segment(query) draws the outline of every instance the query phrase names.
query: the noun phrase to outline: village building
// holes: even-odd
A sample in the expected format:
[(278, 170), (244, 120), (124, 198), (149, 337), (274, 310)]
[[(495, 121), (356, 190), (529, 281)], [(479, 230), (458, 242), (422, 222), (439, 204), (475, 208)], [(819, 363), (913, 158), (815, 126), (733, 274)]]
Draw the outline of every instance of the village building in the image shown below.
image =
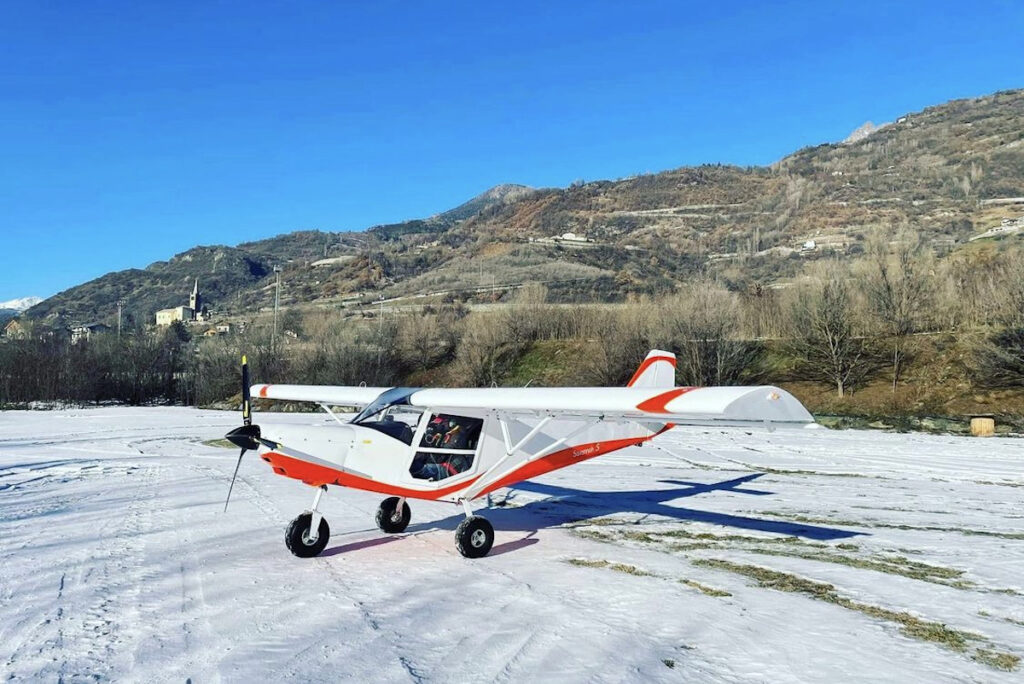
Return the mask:
[(105, 333), (110, 331), (110, 326), (102, 323), (89, 323), (91, 324), (78, 325), (71, 327), (71, 343), (76, 344), (83, 340), (89, 340), (95, 335)]
[(11, 319), (5, 326), (3, 331), (4, 335), (7, 339), (16, 339), (21, 340), (27, 338), (28, 332), (25, 326), (16, 319)]
[(177, 321), (186, 322), (194, 320), (195, 316), (192, 308), (184, 306), (180, 306), (167, 309), (160, 310), (156, 312), (156, 326), (168, 326)]
[(155, 315), (157, 326), (168, 326), (177, 321), (187, 323), (207, 320), (209, 316), (198, 287), (198, 279), (196, 279), (189, 300), (189, 305), (174, 307), (157, 311)]

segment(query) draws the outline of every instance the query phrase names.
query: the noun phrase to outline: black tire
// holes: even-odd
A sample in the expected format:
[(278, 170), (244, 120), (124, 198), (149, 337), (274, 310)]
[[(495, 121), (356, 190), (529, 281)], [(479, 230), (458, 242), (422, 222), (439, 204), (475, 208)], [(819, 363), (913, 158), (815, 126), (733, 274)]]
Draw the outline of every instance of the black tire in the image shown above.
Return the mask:
[(478, 558), (487, 555), (493, 546), (494, 538), (494, 531), (490, 522), (485, 518), (478, 516), (471, 516), (464, 520), (455, 531), (456, 547), (463, 556), (469, 558)]
[(375, 517), (376, 523), (381, 530), (386, 533), (399, 533), (404, 531), (410, 522), (411, 516), (411, 511), (407, 502), (403, 502), (401, 511), (397, 511), (397, 505), (399, 501), (399, 497), (389, 497), (381, 502)]
[(321, 517), (317, 539), (313, 542), (309, 542), (309, 534), (311, 527), (312, 517), (311, 513), (303, 513), (291, 521), (286, 531), (285, 539), (287, 548), (296, 556), (302, 558), (308, 558), (317, 556), (323, 551), (328, 542), (330, 534), (329, 526), (325, 518)]

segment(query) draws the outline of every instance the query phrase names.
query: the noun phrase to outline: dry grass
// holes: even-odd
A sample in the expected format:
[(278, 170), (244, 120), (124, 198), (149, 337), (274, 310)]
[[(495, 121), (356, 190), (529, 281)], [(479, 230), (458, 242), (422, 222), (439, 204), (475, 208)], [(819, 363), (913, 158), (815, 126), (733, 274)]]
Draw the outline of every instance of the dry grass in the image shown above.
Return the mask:
[(688, 579), (680, 579), (679, 582), (700, 591), (706, 595), (716, 597), (729, 597), (733, 595), (730, 592), (705, 585), (694, 580)]
[(218, 439), (205, 440), (201, 443), (205, 446), (218, 448), (233, 449), (237, 449), (237, 447), (227, 440), (222, 438)]
[(975, 651), (972, 658), (977, 661), (999, 670), (1010, 671), (1016, 670), (1021, 660), (1019, 656), (1010, 653), (994, 651), (990, 649), (980, 648)]
[(911, 531), (949, 532), (962, 534), (968, 536), (981, 536), (1017, 540), (1024, 540), (1024, 532), (1001, 532), (949, 526), (924, 526), (888, 523), (873, 521), (858, 521), (799, 515), (768, 511), (761, 511), (760, 515), (782, 518), (795, 522), (800, 522), (809, 524), (830, 525), (849, 527), (862, 527)]
[[(684, 529), (643, 532), (636, 530), (610, 529), (607, 525), (601, 530), (575, 530), (579, 536), (604, 542), (631, 541), (653, 545), (669, 552), (682, 553), (702, 550), (735, 549), (770, 556), (790, 557), (839, 565), (884, 573), (961, 589), (973, 588), (974, 584), (962, 578), (964, 571), (915, 561), (901, 555), (877, 555), (866, 557), (834, 552), (835, 548), (855, 552), (860, 548), (852, 544), (841, 544), (834, 547), (826, 544), (806, 541), (797, 537), (758, 537), (748, 535), (697, 533)], [(671, 543), (675, 539), (687, 539), (687, 543)]]
[[(732, 572), (753, 579), (759, 587), (794, 593), (799, 593), (875, 618), (898, 624), (902, 633), (911, 638), (940, 645), (956, 652), (966, 652), (971, 641), (983, 640), (984, 636), (952, 628), (942, 623), (925, 620), (904, 611), (896, 611), (855, 601), (839, 594), (833, 585), (811, 580), (788, 573), (772, 570), (758, 566), (741, 564), (719, 559), (698, 559), (693, 561), (695, 565)], [(972, 655), (972, 659), (997, 669), (1014, 670), (1021, 660), (1017, 655), (979, 646)]]
[(607, 568), (619, 572), (636, 576), (654, 576), (653, 573), (648, 572), (632, 565), (601, 560), (576, 558), (571, 558), (567, 562), (578, 567), (599, 568)]

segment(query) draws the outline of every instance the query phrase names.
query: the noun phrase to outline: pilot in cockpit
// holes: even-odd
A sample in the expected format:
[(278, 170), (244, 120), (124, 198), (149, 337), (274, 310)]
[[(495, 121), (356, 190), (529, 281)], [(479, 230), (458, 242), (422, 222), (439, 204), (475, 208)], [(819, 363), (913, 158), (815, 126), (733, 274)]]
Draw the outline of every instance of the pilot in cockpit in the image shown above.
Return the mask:
[[(475, 449), (475, 441), (472, 437), (474, 425), (456, 416), (437, 415), (432, 418), (426, 427), (420, 446), (436, 449), (469, 450)], [(411, 471), (414, 477), (434, 481), (441, 480), (466, 471), (472, 466), (473, 458), (472, 453), (451, 453), (421, 452), (416, 455)], [(482, 422), (475, 419), (469, 419), (476, 423)], [(479, 433), (479, 425), (474, 432)]]

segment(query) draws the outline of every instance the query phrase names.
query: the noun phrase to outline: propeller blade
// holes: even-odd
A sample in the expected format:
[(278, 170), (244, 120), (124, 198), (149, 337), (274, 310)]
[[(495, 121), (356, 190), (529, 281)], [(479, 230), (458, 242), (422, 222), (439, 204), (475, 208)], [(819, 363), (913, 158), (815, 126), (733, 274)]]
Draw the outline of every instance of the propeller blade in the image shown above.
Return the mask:
[(242, 458), (246, 452), (246, 448), (242, 448), (239, 455), (229, 489), (225, 503), (224, 512), (226, 513), (230, 499), (233, 488), (234, 483), (236, 478)]
[(251, 424), (251, 407), (250, 384), (248, 365), (247, 358), (244, 354), (242, 357), (242, 410), (243, 424), (247, 426)]

